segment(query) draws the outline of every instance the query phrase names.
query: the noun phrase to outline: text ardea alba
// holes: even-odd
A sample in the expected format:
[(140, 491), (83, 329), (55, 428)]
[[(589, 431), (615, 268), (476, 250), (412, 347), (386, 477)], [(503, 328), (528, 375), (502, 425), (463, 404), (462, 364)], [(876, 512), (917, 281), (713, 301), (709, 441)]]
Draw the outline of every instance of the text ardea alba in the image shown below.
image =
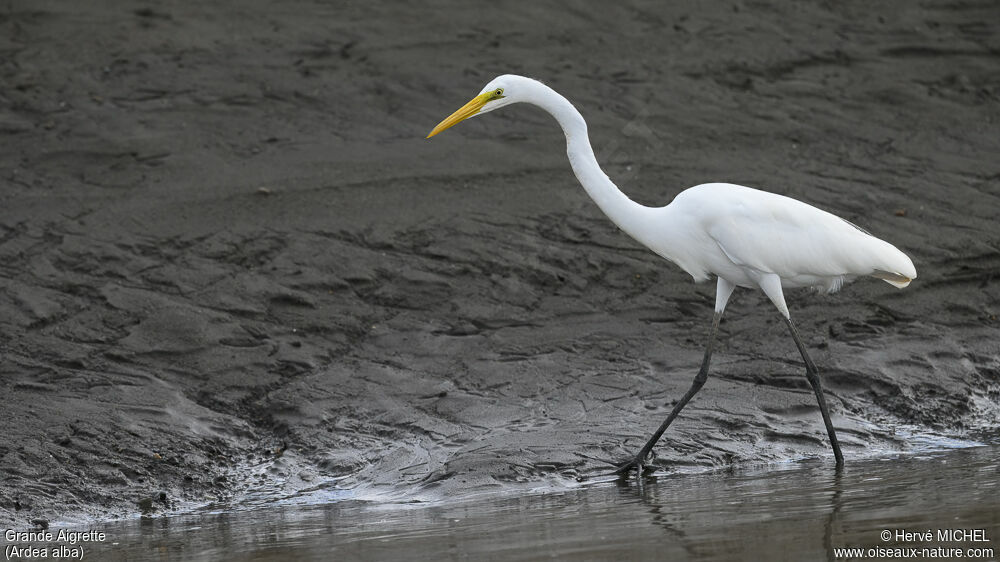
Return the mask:
[(476, 97), (436, 126), (428, 135), (428, 139), (468, 118), (519, 102), (534, 104), (551, 114), (561, 126), (567, 140), (567, 153), (574, 173), (588, 194), (617, 226), (657, 254), (681, 267), (698, 282), (717, 277), (715, 312), (704, 358), (693, 384), (637, 455), (617, 468), (620, 474), (635, 468), (641, 475), (644, 461), (665, 430), (706, 381), (715, 337), (724, 308), (736, 286), (761, 289), (779, 310), (804, 361), (808, 380), (816, 395), (838, 466), (844, 462), (816, 368), (790, 319), (782, 291), (787, 288), (811, 287), (829, 292), (837, 291), (843, 283), (857, 276), (874, 276), (902, 289), (917, 275), (911, 260), (891, 244), (874, 237), (841, 218), (794, 199), (738, 185), (720, 183), (702, 184), (683, 191), (666, 207), (650, 208), (629, 200), (603, 172), (594, 156), (584, 118), (568, 100), (539, 81), (515, 75), (503, 75), (490, 82)]

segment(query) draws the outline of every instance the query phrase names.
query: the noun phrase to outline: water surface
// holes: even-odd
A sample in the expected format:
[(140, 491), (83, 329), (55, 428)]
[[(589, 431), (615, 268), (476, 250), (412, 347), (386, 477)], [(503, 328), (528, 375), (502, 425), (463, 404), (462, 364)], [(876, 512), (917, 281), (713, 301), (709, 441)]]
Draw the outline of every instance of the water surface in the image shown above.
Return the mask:
[[(979, 447), (954, 451), (852, 462), (839, 474), (828, 462), (810, 461), (697, 475), (669, 476), (648, 480), (642, 486), (605, 482), (557, 493), (491, 497), (429, 505), (345, 502), (126, 521), (102, 526), (109, 539), (104, 543), (87, 546), (87, 560), (223, 559), (227, 560), (438, 559), (499, 559), (530, 560), (553, 557), (566, 559), (777, 560), (840, 559), (834, 549), (842, 547), (1000, 548), (1000, 467), (997, 447)], [(896, 540), (896, 531), (979, 530), (987, 542)], [(885, 542), (880, 535), (888, 529), (894, 537)]]

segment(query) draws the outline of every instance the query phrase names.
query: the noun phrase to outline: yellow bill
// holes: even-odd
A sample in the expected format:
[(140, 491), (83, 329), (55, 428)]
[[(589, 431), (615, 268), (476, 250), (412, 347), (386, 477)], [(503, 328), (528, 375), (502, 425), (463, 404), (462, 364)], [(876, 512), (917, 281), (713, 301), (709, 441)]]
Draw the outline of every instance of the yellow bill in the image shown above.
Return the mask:
[(493, 92), (486, 92), (476, 97), (442, 121), (430, 132), (426, 138), (430, 138), (443, 131), (478, 113), (483, 106), (491, 99)]

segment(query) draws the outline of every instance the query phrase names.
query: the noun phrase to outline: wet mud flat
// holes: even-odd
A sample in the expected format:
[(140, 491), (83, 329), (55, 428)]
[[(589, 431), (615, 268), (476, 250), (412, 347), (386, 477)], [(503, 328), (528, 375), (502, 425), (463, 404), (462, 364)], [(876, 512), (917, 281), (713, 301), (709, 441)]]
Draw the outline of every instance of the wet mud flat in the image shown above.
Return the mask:
[[(422, 559), (501, 559), (506, 560), (571, 559), (767, 560), (930, 559), (996, 560), (1000, 539), (1000, 473), (996, 446), (858, 460), (839, 472), (820, 460), (755, 467), (732, 467), (714, 473), (649, 479), (641, 486), (607, 482), (547, 493), (503, 494), (425, 504), (340, 501), (321, 505), (278, 502), (252, 509), (213, 511), (173, 517), (136, 519), (88, 527), (88, 541), (77, 543), (87, 557), (105, 560), (312, 560), (347, 559), (403, 560)], [(59, 541), (35, 544), (58, 548)]]
[[(713, 293), (618, 232), (575, 183), (557, 127), (536, 109), (513, 107), (424, 142), (427, 131), (498, 73), (513, 72), (539, 78), (568, 95), (587, 118), (598, 157), (626, 193), (645, 204), (665, 204), (683, 188), (708, 181), (730, 181), (793, 196), (837, 214), (898, 245), (914, 259), (920, 277), (904, 292), (864, 279), (834, 295), (788, 294), (790, 309), (820, 368), (848, 462), (929, 439), (985, 440), (996, 433), (1000, 410), (1000, 344), (998, 340), (1000, 249), (1000, 136), (1000, 11), (994, 3), (933, 2), (676, 5), (441, 5), (431, 9), (317, 3), (167, 6), (13, 1), (0, 8), (0, 435), (0, 528), (177, 512), (205, 503), (287, 497), (317, 489), (342, 489), (357, 498), (436, 501), (480, 493), (573, 486), (606, 473), (610, 462), (635, 452), (694, 378), (711, 317)], [(723, 320), (711, 378), (658, 446), (655, 465), (669, 473), (816, 456), (831, 462), (822, 422), (785, 326), (761, 295), (738, 290)]]

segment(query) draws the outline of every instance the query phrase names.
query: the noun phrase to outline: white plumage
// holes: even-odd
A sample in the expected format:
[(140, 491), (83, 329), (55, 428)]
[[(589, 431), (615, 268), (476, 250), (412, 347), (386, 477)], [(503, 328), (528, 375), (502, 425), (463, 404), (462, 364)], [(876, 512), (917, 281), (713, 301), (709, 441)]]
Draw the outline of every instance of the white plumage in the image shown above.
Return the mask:
[[(885, 280), (903, 288), (917, 274), (909, 258), (893, 246), (874, 237), (841, 218), (791, 198), (738, 185), (714, 183), (692, 187), (679, 194), (671, 204), (658, 210), (666, 223), (682, 223), (681, 229), (696, 234), (686, 243), (685, 256), (700, 256), (694, 265), (683, 266), (695, 279), (702, 280), (709, 274), (725, 277), (738, 286), (756, 287), (755, 275), (772, 274), (779, 276), (783, 288), (813, 287), (831, 292), (839, 289), (845, 278), (890, 273), (894, 276)], [(655, 251), (670, 259), (670, 243), (661, 248), (654, 242), (645, 241)], [(640, 236), (655, 238), (656, 234), (644, 233)]]
[(623, 472), (635, 466), (641, 474), (644, 460), (666, 428), (706, 380), (714, 340), (720, 318), (735, 286), (762, 289), (780, 311), (807, 366), (807, 377), (813, 386), (838, 464), (844, 462), (816, 371), (791, 321), (782, 290), (809, 286), (829, 293), (840, 289), (843, 283), (859, 276), (874, 276), (902, 289), (917, 275), (911, 260), (894, 246), (871, 235), (843, 219), (795, 199), (742, 186), (723, 183), (704, 184), (685, 189), (666, 207), (646, 207), (627, 198), (602, 171), (591, 148), (586, 122), (574, 106), (561, 95), (538, 81), (515, 75), (504, 75), (493, 80), (472, 100), (433, 129), (428, 138), (472, 116), (482, 114), (519, 101), (534, 104), (549, 112), (561, 125), (567, 140), (567, 155), (580, 184), (615, 224), (654, 252), (681, 267), (698, 282), (717, 277), (716, 310), (706, 355), (694, 384), (635, 458), (618, 468)]

